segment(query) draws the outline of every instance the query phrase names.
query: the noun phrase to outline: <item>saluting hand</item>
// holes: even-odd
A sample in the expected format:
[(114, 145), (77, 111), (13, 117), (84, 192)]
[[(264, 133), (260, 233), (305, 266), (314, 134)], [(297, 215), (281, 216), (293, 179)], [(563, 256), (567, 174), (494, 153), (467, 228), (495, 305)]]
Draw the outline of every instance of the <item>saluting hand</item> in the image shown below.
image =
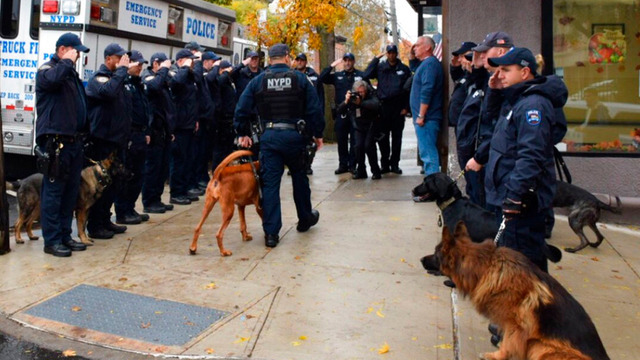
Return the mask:
[(191, 67), (191, 66), (193, 62), (193, 60), (191, 59), (185, 59), (185, 61), (184, 61), (182, 66)]
[(242, 64), (246, 66), (247, 65), (250, 63), (251, 59), (250, 57), (247, 58), (242, 61)]
[(62, 57), (62, 59), (68, 59), (74, 62), (77, 60), (78, 56), (78, 51), (74, 49), (71, 49), (64, 53), (64, 54)]
[(128, 68), (129, 67), (130, 59), (128, 55), (126, 54), (124, 55), (123, 55), (118, 63), (117, 67), (121, 67), (123, 66)]
[(216, 67), (214, 66), (219, 66), (220, 62), (221, 64), (221, 59), (219, 60), (214, 61), (213, 66)]
[(338, 59), (334, 61), (331, 65), (331, 67), (336, 67), (338, 65), (343, 63), (343, 59)]
[(455, 55), (457, 56), (453, 56), (451, 60), (451, 64), (454, 68), (455, 67), (461, 66), (461, 62), (460, 55)]
[(501, 70), (499, 69), (497, 69), (495, 73), (490, 77), (489, 82), (488, 84), (491, 89), (502, 89), (503, 87), (502, 83), (499, 79), (499, 74), (500, 76)]
[(380, 59), (386, 55), (386, 51), (385, 53), (380, 53), (382, 54), (377, 55), (377, 59), (378, 58)]
[(141, 64), (138, 62), (131, 62), (128, 64), (128, 68), (130, 69), (135, 67)]
[(163, 61), (160, 66), (162, 68), (170, 68), (171, 66), (171, 60), (167, 59), (168, 60)]

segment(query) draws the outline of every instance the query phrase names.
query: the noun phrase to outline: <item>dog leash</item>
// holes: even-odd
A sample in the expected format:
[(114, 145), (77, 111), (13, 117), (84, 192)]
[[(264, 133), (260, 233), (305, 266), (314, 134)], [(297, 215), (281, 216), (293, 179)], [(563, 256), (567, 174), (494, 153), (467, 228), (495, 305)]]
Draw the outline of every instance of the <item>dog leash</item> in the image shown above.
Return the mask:
[[(443, 221), (442, 212), (439, 208), (438, 211), (438, 216), (437, 223), (438, 227), (442, 227), (443, 225)], [(450, 186), (454, 186), (456, 185), (458, 180), (464, 175), (465, 171), (463, 169), (460, 174), (455, 178), (453, 182)]]
[(503, 215), (502, 221), (500, 225), (499, 229), (494, 240), (494, 243), (497, 247), (499, 240), (504, 232), (504, 231), (506, 227), (506, 217)]

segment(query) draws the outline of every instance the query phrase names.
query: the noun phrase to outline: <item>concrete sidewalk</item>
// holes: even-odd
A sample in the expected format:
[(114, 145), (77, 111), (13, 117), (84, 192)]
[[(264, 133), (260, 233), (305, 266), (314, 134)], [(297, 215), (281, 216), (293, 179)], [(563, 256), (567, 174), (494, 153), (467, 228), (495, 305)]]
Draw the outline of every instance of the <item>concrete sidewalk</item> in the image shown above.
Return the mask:
[[(313, 206), (321, 212), (320, 223), (305, 234), (294, 230), (297, 221), (289, 176), (282, 177), (283, 226), (280, 245), (272, 250), (265, 248), (259, 217), (250, 207), (247, 212), (248, 228), (256, 240), (242, 243), (237, 214), (226, 232), (225, 245), (234, 255), (224, 258), (219, 255), (214, 235), (220, 223), (220, 210), (215, 207), (203, 230), (197, 256), (189, 256), (188, 247), (203, 206), (202, 201), (159, 215), (152, 215), (149, 222), (131, 227), (123, 234), (62, 260), (42, 253), (42, 240), (19, 245), (12, 243), (12, 252), (0, 258), (0, 292), (0, 330), (59, 351), (73, 349), (79, 355), (94, 359), (139, 359), (148, 354), (189, 358), (315, 359), (476, 359), (479, 352), (492, 351), (485, 322), (462, 298), (452, 304), (452, 292), (441, 283), (445, 278), (428, 276), (419, 263), (420, 257), (433, 251), (442, 230), (436, 226), (437, 207), (433, 204), (413, 204), (409, 190), (422, 181), (415, 163), (416, 146), (412, 126), (407, 126), (402, 164), (404, 175), (384, 175), (382, 180), (353, 180), (347, 175), (335, 176), (337, 153), (335, 145), (327, 146), (317, 155), (311, 180)], [(633, 341), (640, 329), (640, 250), (639, 236), (602, 228), (607, 240), (599, 249), (586, 249), (577, 254), (565, 253), (562, 261), (551, 272), (571, 291), (591, 315), (612, 359), (640, 359), (640, 346)], [(98, 315), (89, 303), (63, 302), (56, 314), (42, 315), (48, 304), (84, 289), (91, 291), (116, 290), (99, 300), (107, 315)], [(165, 303), (171, 310), (188, 303), (198, 309), (216, 309), (225, 314), (219, 321), (187, 314), (173, 324), (167, 320), (172, 310), (156, 311)], [(551, 243), (560, 246), (573, 246), (579, 242), (565, 221), (559, 220)], [(204, 328), (182, 343), (144, 337), (159, 329), (162, 336), (183, 331), (185, 326)], [(149, 315), (121, 310), (133, 306), (151, 311)], [(142, 295), (119, 303), (122, 295)], [(73, 321), (84, 321), (87, 326), (79, 326)], [(379, 355), (387, 344), (389, 351)], [(130, 329), (120, 327), (126, 321)], [(55, 320), (57, 316), (71, 321)]]

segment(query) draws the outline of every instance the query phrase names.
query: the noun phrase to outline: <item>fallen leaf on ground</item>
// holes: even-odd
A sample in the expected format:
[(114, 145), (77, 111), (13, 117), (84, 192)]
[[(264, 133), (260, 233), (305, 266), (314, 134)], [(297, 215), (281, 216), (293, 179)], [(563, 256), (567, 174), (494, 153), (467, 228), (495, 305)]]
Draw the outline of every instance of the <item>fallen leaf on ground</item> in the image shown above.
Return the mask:
[(204, 350), (208, 353), (206, 354), (210, 354), (214, 353), (214, 349), (210, 348), (208, 348)]
[(418, 339), (417, 337), (412, 337), (412, 341), (413, 339), (414, 341)]
[(203, 288), (206, 289), (216, 289), (217, 287), (215, 283), (211, 282), (211, 283), (204, 286)]
[(303, 335), (298, 338), (301, 340), (307, 340), (308, 339), (307, 336), (306, 336)]
[(367, 310), (367, 313), (370, 313), (374, 311), (375, 310), (371, 307), (370, 306)]
[(195, 326), (195, 324), (193, 322), (189, 321), (188, 321), (184, 323), (184, 325), (191, 326)]
[(390, 349), (389, 345), (385, 342), (383, 346), (379, 349), (378, 348), (378, 353), (381, 354), (389, 353)]
[(556, 270), (561, 270), (564, 268), (561, 266), (556, 266)]
[(293, 259), (297, 260), (301, 260), (301, 257), (299, 256), (295, 256), (295, 258)]
[(234, 340), (234, 344), (236, 344), (248, 341), (251, 338), (249, 337), (242, 337), (238, 338), (235, 342)]
[(452, 344), (448, 343), (443, 343), (445, 344), (435, 345), (434, 348), (445, 349), (451, 349), (453, 348)]
[(292, 341), (292, 346), (300, 346), (301, 344), (301, 343), (296, 341)]
[(382, 318), (386, 317), (385, 316), (381, 311), (382, 310), (378, 310), (376, 313), (376, 315)]
[(404, 263), (405, 262), (407, 261), (403, 258), (401, 258), (400, 261)]
[(76, 351), (71, 349), (67, 349), (61, 354), (65, 357), (71, 357), (76, 356)]
[(248, 261), (251, 259), (247, 258), (240, 258), (241, 261)]
[(591, 260), (595, 261), (599, 261), (599, 258), (597, 257), (592, 257)]
[(155, 314), (159, 314), (158, 315), (163, 313), (161, 312), (163, 311), (156, 311)]
[(616, 275), (612, 276), (617, 279), (618, 279), (622, 280), (623, 278), (623, 277)]
[(74, 312), (78, 312), (82, 310), (81, 307), (77, 306), (73, 306), (71, 310)]
[(121, 277), (123, 278), (119, 278), (118, 281), (123, 282), (129, 280), (125, 277)]
[(247, 319), (251, 319), (257, 317), (249, 314), (247, 314), (246, 317)]
[(141, 328), (145, 329), (150, 327), (152, 325), (149, 323), (142, 323), (141, 326)]

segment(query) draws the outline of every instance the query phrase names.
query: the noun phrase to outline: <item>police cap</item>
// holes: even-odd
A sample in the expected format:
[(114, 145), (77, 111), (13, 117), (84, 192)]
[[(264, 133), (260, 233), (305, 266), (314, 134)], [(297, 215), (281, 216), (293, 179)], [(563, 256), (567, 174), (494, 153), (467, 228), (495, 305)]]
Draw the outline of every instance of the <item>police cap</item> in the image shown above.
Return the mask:
[(529, 67), (532, 73), (536, 73), (537, 68), (537, 64), (536, 60), (534, 56), (530, 50), (526, 48), (513, 48), (507, 53), (500, 57), (489, 58), (488, 62), (491, 66), (496, 67), (500, 65), (512, 65), (516, 64), (525, 67)]
[(148, 61), (144, 59), (144, 58), (141, 52), (136, 50), (132, 50), (131, 53), (130, 58), (131, 62), (137, 62), (143, 64), (148, 64)]
[(176, 55), (176, 60), (181, 60), (179, 59), (186, 58), (194, 59), (197, 57), (191, 53), (191, 51), (185, 48), (186, 49), (181, 49)]
[(349, 60), (355, 61), (355, 58), (354, 54), (348, 52), (343, 55), (343, 60), (346, 59), (351, 59)]
[(114, 55), (118, 56), (122, 56), (126, 54), (130, 54), (123, 48), (118, 44), (116, 43), (112, 43), (108, 45), (107, 46), (104, 51), (104, 57), (112, 56)]
[(478, 52), (484, 52), (494, 47), (512, 48), (514, 45), (513, 39), (506, 33), (502, 31), (488, 33), (487, 35), (481, 44), (473, 48), (472, 50)]
[(196, 41), (191, 41), (185, 45), (185, 49), (199, 51), (205, 51), (206, 49), (198, 44)]
[(202, 56), (202, 60), (212, 60), (216, 61), (221, 59), (221, 57), (213, 52), (214, 51), (206, 51)]
[(307, 61), (307, 57), (306, 54), (302, 53), (301, 53), (297, 55), (295, 59), (298, 60), (300, 60)]
[(221, 69), (225, 69), (231, 67), (232, 67), (232, 65), (229, 61), (225, 60), (222, 60), (219, 65), (220, 70)]
[(72, 33), (65, 33), (59, 37), (56, 43), (56, 48), (60, 46), (73, 47), (75, 50), (87, 53), (91, 50), (88, 47), (84, 46), (78, 36)]
[(396, 45), (395, 44), (391, 44), (386, 46), (386, 52), (388, 53), (393, 52), (397, 54), (398, 53), (398, 49)]
[[(169, 59), (165, 53), (159, 52), (158, 53), (154, 53), (151, 57), (150, 60), (152, 63), (157, 61), (158, 62), (160, 63), (165, 61)], [(173, 59), (172, 62), (173, 64)]]
[(255, 51), (251, 51), (247, 54), (246, 58), (260, 57), (259, 56), (259, 54)]
[(458, 56), (466, 53), (473, 49), (473, 48), (477, 46), (477, 44), (473, 42), (463, 42), (460, 48), (452, 52), (453, 57), (454, 56)]
[(269, 50), (269, 57), (282, 57), (289, 54), (291, 52), (290, 51), (289, 47), (285, 44), (280, 43), (272, 46)]

